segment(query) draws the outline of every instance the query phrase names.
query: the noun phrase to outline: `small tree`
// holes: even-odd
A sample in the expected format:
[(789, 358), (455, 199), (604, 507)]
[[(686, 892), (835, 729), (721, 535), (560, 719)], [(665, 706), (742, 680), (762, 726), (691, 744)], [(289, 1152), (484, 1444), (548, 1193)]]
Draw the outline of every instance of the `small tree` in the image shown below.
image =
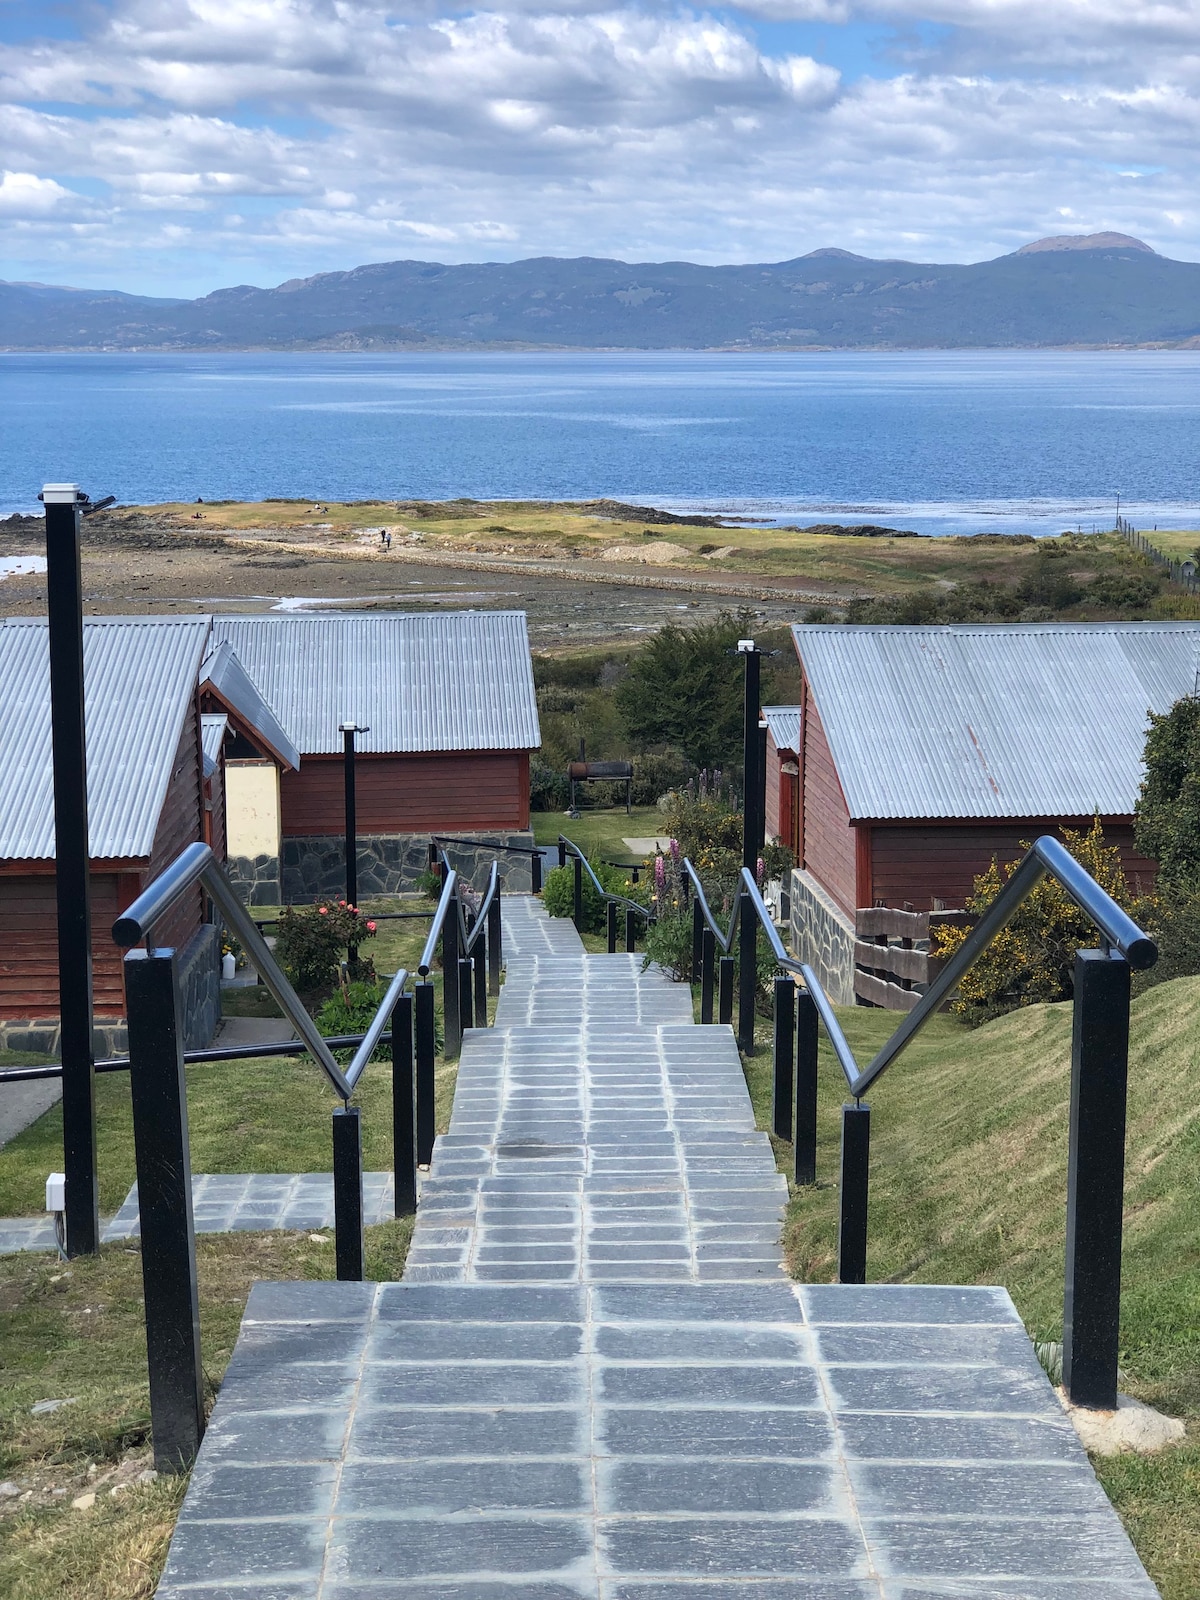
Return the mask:
[[(1094, 925), (1053, 879), (1044, 878), (962, 981), (951, 1010), (973, 1026), (1020, 1007), (1066, 1000), (1073, 996), (1074, 962), (1077, 949), (1094, 947), (1098, 939)], [(1106, 844), (1098, 816), (1087, 833), (1063, 829), (1065, 847), (1120, 906), (1132, 912), (1134, 908), (1117, 848)], [(1019, 865), (1019, 859), (1001, 866), (994, 860), (986, 872), (975, 879), (973, 892), (967, 899), (967, 909), (979, 917), (990, 907)], [(934, 928), (934, 954), (951, 956), (968, 937), (965, 928)]]
[[(319, 902), (311, 907), (285, 907), (279, 919), (275, 954), (288, 979), (302, 995), (311, 995), (326, 990), (337, 981), (343, 952), (375, 936), (376, 923), (361, 914), (358, 909), (342, 901)], [(369, 982), (375, 975), (369, 958), (360, 958), (357, 976)]]
[(632, 742), (641, 749), (667, 746), (682, 752), (688, 760), (702, 767), (738, 761), (743, 729), (743, 664), (734, 651), (738, 638), (752, 631), (753, 613), (723, 614), (713, 622), (687, 628), (669, 622), (635, 655), (615, 691), (615, 704)]
[(1194, 891), (1200, 884), (1200, 700), (1185, 697), (1163, 715), (1151, 714), (1145, 749), (1145, 774), (1135, 811), (1135, 835), (1139, 850), (1159, 863), (1159, 885), (1165, 889), (1189, 888)]

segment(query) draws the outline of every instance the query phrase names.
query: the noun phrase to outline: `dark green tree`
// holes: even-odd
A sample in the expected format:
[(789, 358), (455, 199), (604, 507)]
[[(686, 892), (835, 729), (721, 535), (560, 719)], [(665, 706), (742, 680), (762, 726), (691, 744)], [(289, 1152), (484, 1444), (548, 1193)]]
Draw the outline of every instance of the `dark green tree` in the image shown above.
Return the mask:
[(1145, 774), (1135, 812), (1135, 836), (1139, 850), (1159, 863), (1159, 892), (1185, 890), (1193, 895), (1200, 891), (1200, 699), (1184, 698), (1163, 715), (1152, 713), (1145, 749)]
[(753, 633), (753, 613), (724, 614), (712, 622), (688, 628), (670, 622), (635, 655), (615, 691), (615, 702), (631, 742), (638, 748), (673, 747), (700, 767), (740, 767), (743, 732), (743, 665), (735, 650), (737, 640)]

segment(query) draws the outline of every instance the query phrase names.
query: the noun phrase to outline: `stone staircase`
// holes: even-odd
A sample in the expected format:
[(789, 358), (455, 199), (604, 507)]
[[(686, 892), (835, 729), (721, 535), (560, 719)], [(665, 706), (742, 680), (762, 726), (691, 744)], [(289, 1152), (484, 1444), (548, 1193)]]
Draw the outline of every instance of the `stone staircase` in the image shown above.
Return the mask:
[(187, 1495), (161, 1585), (160, 1600), (741, 1600), (1144, 1600), (1156, 1596), (1045, 1378), (1005, 1291), (991, 1288), (800, 1286), (785, 1279), (778, 1237), (787, 1190), (753, 1117), (730, 1029), (692, 1025), (690, 995), (629, 956), (586, 956), (569, 922), (549, 922), (537, 900), (504, 899), (507, 976), (494, 1028), (466, 1034), (450, 1131), (437, 1142), (403, 1283), (257, 1284)]

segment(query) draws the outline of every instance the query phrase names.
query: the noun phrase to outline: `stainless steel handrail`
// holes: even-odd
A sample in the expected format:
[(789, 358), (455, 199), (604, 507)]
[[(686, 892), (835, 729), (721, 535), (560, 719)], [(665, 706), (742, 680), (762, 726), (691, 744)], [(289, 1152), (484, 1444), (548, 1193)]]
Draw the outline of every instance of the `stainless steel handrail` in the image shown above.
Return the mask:
[(852, 1094), (857, 1101), (902, 1052), (953, 991), (998, 933), (1009, 923), (1043, 877), (1050, 875), (1094, 924), (1107, 947), (1117, 950), (1134, 969), (1147, 970), (1158, 959), (1157, 943), (1141, 930), (1056, 838), (1046, 834), (1034, 842), (1001, 891), (923, 995), (866, 1067), (861, 1069), (815, 972), (786, 952), (750, 869), (741, 869), (742, 889), (736, 900), (728, 936), (721, 934), (690, 861), (684, 861), (707, 923), (726, 953), (730, 949), (743, 891), (766, 933), (778, 966), (799, 974), (812, 998)]
[(352, 1091), (369, 1062), (385, 1029), (389, 1027), (392, 1014), (402, 995), (409, 976), (407, 970), (401, 969), (393, 978), (345, 1073), (346, 1080)]
[[(683, 866), (702, 911), (702, 915), (718, 946), (727, 956), (730, 952), (740, 919), (740, 893), (735, 897), (728, 930), (723, 932), (709, 904), (700, 879), (689, 859), (684, 857)], [(786, 953), (780, 943), (778, 948), (786, 960)]]
[(461, 902), (461, 895), (459, 899), (461, 937), (462, 941), (461, 949), (464, 955), (469, 954), (486, 928), (487, 915), (498, 891), (498, 865), (493, 860), (488, 887), (483, 900), (475, 914), (475, 923), (468, 932), (466, 925)]
[(441, 936), (444, 924), (451, 906), (455, 902), (458, 876), (454, 868), (449, 868), (443, 882), (441, 894), (418, 965), (418, 973), (422, 979), (426, 978), (432, 967), (435, 958), (437, 942)]
[(621, 904), (637, 912), (648, 920), (652, 919), (652, 910), (628, 898), (607, 890), (601, 884), (588, 859), (575, 843), (560, 834), (557, 843), (574, 858), (578, 859), (589, 876), (602, 900)]
[(209, 846), (198, 842), (189, 845), (137, 898), (113, 924), (112, 935), (116, 945), (127, 950), (145, 939), (149, 943), (152, 928), (189, 888), (200, 884), (218, 906), (226, 923), (241, 942), (263, 982), (343, 1100), (348, 1103), (353, 1090), (312, 1019), (288, 981)]

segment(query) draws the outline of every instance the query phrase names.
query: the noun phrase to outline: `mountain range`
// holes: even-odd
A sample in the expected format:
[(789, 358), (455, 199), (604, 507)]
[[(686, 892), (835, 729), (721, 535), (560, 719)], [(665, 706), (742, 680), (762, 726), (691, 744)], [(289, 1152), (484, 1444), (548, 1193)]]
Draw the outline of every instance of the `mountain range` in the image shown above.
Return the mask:
[(994, 260), (971, 264), (934, 264), (872, 259), (829, 247), (782, 263), (709, 266), (684, 262), (632, 263), (588, 257), (458, 265), (413, 261), (379, 263), (288, 281), (274, 288), (230, 287), (193, 300), (146, 297), (117, 292), (0, 281), (0, 350), (133, 350), (530, 348), (649, 349), (1007, 348), (1164, 345), (1200, 347), (1200, 263), (1173, 261), (1128, 235), (1107, 233), (1040, 240)]

